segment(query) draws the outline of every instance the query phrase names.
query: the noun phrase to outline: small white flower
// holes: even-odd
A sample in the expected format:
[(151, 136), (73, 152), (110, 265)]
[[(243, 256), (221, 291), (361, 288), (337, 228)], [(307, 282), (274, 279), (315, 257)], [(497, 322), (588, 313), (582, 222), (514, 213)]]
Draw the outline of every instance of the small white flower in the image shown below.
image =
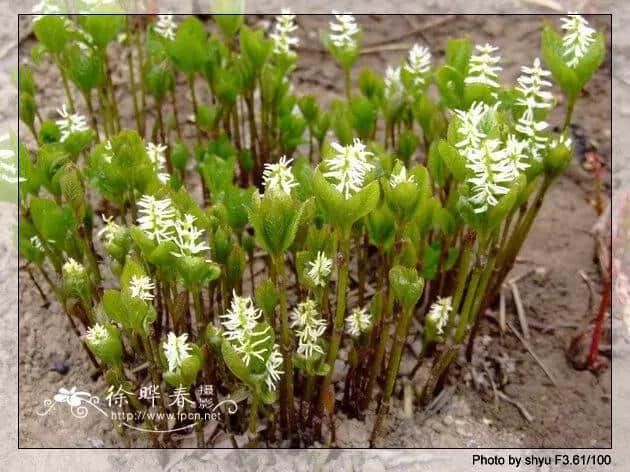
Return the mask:
[(111, 163), (113, 158), (111, 141), (107, 140), (104, 145), (106, 152), (103, 153), (103, 157), (104, 159), (108, 164)]
[(481, 144), (482, 140), (486, 138), (486, 135), (484, 131), (480, 129), (480, 125), (484, 117), (491, 109), (488, 105), (482, 102), (474, 102), (468, 111), (459, 110), (455, 110), (456, 115), (461, 121), (460, 125), (458, 129), (459, 133), (464, 138), (454, 145), (458, 148), (463, 149), (470, 147), (476, 148)]
[(153, 291), (155, 287), (155, 283), (153, 283), (149, 277), (145, 275), (137, 276), (139, 275), (133, 275), (130, 281), (130, 286), (131, 296), (145, 301), (149, 301), (154, 298)]
[(448, 321), (449, 313), (452, 312), (452, 299), (450, 296), (444, 298), (440, 297), (433, 303), (427, 315), (427, 316), (435, 325), (438, 335), (442, 335), (447, 322)]
[(284, 374), (284, 370), (279, 370), (283, 363), (283, 358), (279, 350), (278, 344), (274, 344), (273, 348), (267, 359), (265, 366), (265, 381), (269, 390), (275, 390), (277, 383), (280, 379), (280, 375)]
[(326, 321), (322, 319), (317, 311), (315, 301), (308, 299), (296, 307), (291, 314), (291, 327), (296, 329), (296, 333), (298, 336), (298, 344), (297, 353), (308, 359), (312, 358), (315, 352), (323, 356), (324, 352), (318, 342), (319, 338), (326, 331)]
[(323, 251), (318, 251), (316, 258), (308, 263), (310, 268), (307, 274), (314, 282), (318, 286), (325, 286), (328, 278), (331, 273), (332, 263), (332, 259), (328, 258)]
[(353, 15), (349, 14), (337, 14), (333, 12), (338, 23), (331, 22), (329, 23), (331, 31), (329, 35), (330, 39), (336, 48), (351, 50), (356, 48), (356, 36), (360, 30)]
[(262, 332), (256, 332), (254, 337), (254, 332), (244, 332), (242, 336), (236, 341), (235, 350), (240, 354), (242, 359), (246, 366), (248, 366), (253, 356), (264, 362), (264, 355), (267, 350), (267, 347), (258, 347), (271, 339), (271, 335), (266, 333), (271, 333), (271, 327), (267, 326)]
[(530, 167), (524, 160), (526, 157), (524, 151), (528, 144), (528, 142), (519, 140), (512, 134), (510, 134), (505, 143), (505, 148), (506, 158), (510, 164), (510, 169), (512, 173), (512, 178), (516, 179), (521, 172)]
[(182, 365), (182, 362), (191, 356), (190, 351), (192, 347), (187, 343), (188, 335), (187, 333), (178, 336), (173, 332), (168, 332), (167, 339), (163, 344), (164, 353), (168, 363), (168, 371), (173, 372)]
[(262, 314), (261, 311), (255, 308), (250, 297), (240, 297), (233, 291), (233, 297), (230, 308), (225, 314), (219, 317), (226, 320), (221, 322), (226, 329), (223, 335), (230, 340), (239, 340), (243, 339), (244, 335), (251, 332), (256, 325), (258, 320)]
[(115, 222), (113, 216), (109, 216), (101, 215), (102, 220), (106, 225), (98, 231), (97, 236), (99, 237), (103, 237), (107, 244), (111, 243), (116, 236), (118, 232), (123, 228)]
[(109, 334), (105, 328), (101, 324), (97, 323), (92, 327), (88, 328), (85, 336), (88, 341), (92, 344), (100, 344), (109, 338)]
[(167, 150), (167, 146), (162, 144), (156, 144), (149, 142), (146, 146), (146, 152), (156, 171), (164, 168), (166, 163), (165, 152)]
[(89, 130), (85, 117), (77, 113), (71, 114), (68, 112), (65, 104), (63, 104), (61, 109), (56, 109), (61, 118), (62, 119), (56, 120), (56, 124), (59, 126), (61, 133), (60, 141), (64, 142), (71, 133)]
[(476, 49), (480, 54), (473, 54), (470, 60), (468, 75), (465, 79), (465, 84), (483, 84), (493, 88), (499, 88), (498, 77), (497, 72), (503, 69), (497, 65), (500, 60), (500, 56), (491, 55), (498, 50), (498, 47), (491, 46), (489, 43), (484, 45), (476, 45)]
[(405, 166), (401, 166), (398, 174), (392, 174), (390, 177), (390, 186), (394, 188), (403, 183), (415, 183), (415, 179), (413, 175), (407, 173), (407, 170)]
[(287, 194), (290, 194), (292, 188), (298, 185), (294, 178), (293, 174), (288, 166), (292, 161), (292, 159), (287, 160), (283, 155), (277, 163), (264, 163), (263, 179), (263, 183), (267, 191), (272, 191), (277, 189)]
[(543, 87), (551, 87), (552, 83), (544, 79), (552, 73), (540, 67), (540, 59), (536, 58), (533, 63), (533, 67), (521, 66), (523, 74), (517, 78), (518, 85), (515, 89), (522, 94), (522, 97), (517, 98), (516, 103), (527, 108), (534, 109), (549, 109), (552, 105), (553, 95), (548, 91), (543, 89)]
[(68, 277), (81, 276), (85, 273), (85, 267), (74, 259), (70, 257), (62, 267), (63, 274)]
[(388, 66), (386, 69), (384, 82), (385, 84), (385, 95), (388, 100), (400, 100), (404, 93), (404, 89), (403, 84), (401, 80), (401, 67), (396, 67)]
[(176, 32), (177, 26), (173, 19), (173, 15), (169, 14), (163, 15), (158, 15), (158, 20), (154, 27), (154, 31), (158, 34), (165, 38), (170, 40), (174, 40), (176, 36)]
[(44, 249), (43, 245), (39, 237), (35, 235), (29, 239), (29, 240), (32, 246), (36, 249), (40, 251), (43, 251)]
[(276, 17), (276, 22), (274, 30), (270, 35), (270, 37), (274, 42), (274, 53), (281, 55), (290, 55), (294, 54), (291, 48), (299, 44), (299, 38), (290, 34), (299, 29), (295, 23), (295, 15), (291, 13), (289, 9), (281, 9), (282, 14)]
[(337, 181), (335, 186), (338, 191), (343, 194), (345, 199), (349, 199), (353, 193), (358, 192), (363, 186), (363, 182), (365, 175), (374, 167), (366, 159), (374, 154), (365, 150), (365, 146), (359, 139), (355, 138), (352, 145), (343, 146), (335, 142), (331, 143), (332, 148), (338, 153), (334, 156), (326, 161), (326, 166), (328, 171), (324, 173), (324, 177), (333, 179)]
[(551, 141), (550, 146), (552, 148), (558, 147), (558, 146), (562, 145), (570, 149), (571, 147), (572, 141), (569, 137), (564, 135), (561, 135), (556, 138), (555, 138)]
[(209, 248), (205, 241), (198, 241), (203, 236), (204, 230), (198, 228), (194, 225), (195, 217), (190, 214), (185, 214), (183, 218), (175, 221), (174, 226), (175, 233), (172, 239), (178, 248), (179, 252), (171, 252), (175, 257), (192, 256), (208, 250)]
[(150, 195), (144, 195), (137, 203), (141, 217), (138, 218), (138, 226), (159, 244), (164, 241), (171, 239), (173, 232), (173, 228), (175, 224), (174, 220), (176, 213), (169, 198), (158, 200), (154, 197)]
[(428, 48), (415, 44), (409, 51), (407, 63), (403, 66), (406, 71), (410, 73), (413, 79), (414, 85), (420, 87), (424, 85), (426, 81), (426, 75), (430, 69), (431, 54)]
[(527, 150), (532, 159), (538, 161), (542, 160), (541, 152), (545, 149), (548, 140), (547, 137), (541, 134), (549, 125), (544, 121), (535, 119), (534, 113), (533, 109), (527, 108), (516, 123), (515, 130), (523, 134), (528, 142)]
[(496, 139), (486, 139), (478, 149), (469, 148), (466, 153), (467, 167), (473, 171), (474, 176), (469, 178), (468, 182), (472, 184), (473, 196), (469, 197), (469, 201), (475, 208), (474, 213), (482, 213), (498, 203), (498, 197), (506, 194), (510, 189), (505, 185), (513, 180), (512, 167), (507, 158), (506, 150), (500, 148), (501, 142)]
[(561, 27), (565, 30), (565, 34), (562, 39), (564, 49), (563, 56), (568, 59), (567, 65), (570, 67), (575, 67), (586, 53), (588, 49), (595, 40), (596, 31), (588, 25), (588, 23), (581, 15), (573, 14), (561, 19), (562, 23)]
[(371, 315), (366, 308), (357, 308), (359, 307), (353, 309), (350, 315), (346, 319), (346, 330), (349, 335), (356, 337), (368, 330), (370, 326), (371, 322)]
[(18, 172), (16, 158), (15, 160), (16, 155), (14, 150), (9, 148), (13, 146), (11, 142), (9, 134), (0, 136), (0, 180), (10, 184), (15, 184), (19, 182), (24, 182), (26, 179), (18, 177)]

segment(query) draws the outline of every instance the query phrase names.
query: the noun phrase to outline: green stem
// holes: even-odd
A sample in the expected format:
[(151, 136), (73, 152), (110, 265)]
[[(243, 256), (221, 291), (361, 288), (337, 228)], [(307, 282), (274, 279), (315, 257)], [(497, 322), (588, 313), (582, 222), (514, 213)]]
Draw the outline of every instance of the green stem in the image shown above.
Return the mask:
[(456, 318), (466, 285), (466, 283), (470, 269), (470, 264), (473, 252), (473, 247), (471, 242), (464, 242), (464, 245), (458, 269), (456, 287), (452, 303), (452, 309), (447, 323), (446, 336), (447, 338), (453, 329)]
[[(139, 134), (141, 131), (141, 124), (139, 107), (137, 95), (137, 90), (135, 76), (132, 53), (130, 48), (127, 53), (127, 63), (129, 71), (130, 93), (131, 91), (134, 115), (138, 132)], [(132, 34), (129, 29), (129, 34)]]
[(339, 230), (339, 237), (340, 253), (337, 258), (337, 303), (332, 335), (326, 359), (329, 369), (322, 383), (320, 392), (319, 413), (323, 414), (327, 396), (331, 385), (334, 372), (334, 367), (342, 337), (346, 308), (346, 297), (348, 281), (348, 272), (350, 252), (350, 236), (347, 231)]
[(345, 92), (346, 98), (348, 102), (350, 101), (351, 91), (351, 72), (349, 67), (344, 67)]
[(566, 113), (562, 131), (564, 135), (568, 129), (570, 125), (572, 116), (574, 109), (576, 101), (576, 98), (568, 98), (567, 110)]
[(248, 427), (249, 443), (250, 447), (256, 447), (257, 445), (258, 412), (259, 406), (259, 399), (257, 394), (253, 393), (252, 396), (252, 402), (249, 417), (248, 423)]
[(196, 137), (196, 141), (198, 146), (201, 142), (201, 133), (197, 117), (198, 110), (197, 100), (195, 88), (195, 78), (194, 71), (188, 75), (188, 79), (192, 103), (195, 117)]
[(289, 325), (289, 319), (287, 305), (286, 274), (284, 261), (282, 256), (275, 256), (273, 259), (276, 277), (276, 286), (278, 291), (279, 297), (281, 324), (281, 338), (285, 372), (283, 376), (286, 396), (286, 403), (285, 407), (287, 414), (288, 437), (292, 439), (295, 431), (295, 410), (294, 405), (293, 382), (292, 340)]
[(62, 83), (66, 96), (70, 113), (75, 113), (75, 106), (74, 101), (72, 95), (70, 91), (69, 84), (66, 73), (61, 63), (59, 56), (56, 54), (54, 59), (57, 66), (60, 72)]
[(389, 409), (389, 404), (394, 387), (399, 368), (403, 350), (413, 314), (414, 305), (403, 308), (402, 313), (397, 325), (395, 335), (392, 341), (391, 353), (388, 366), (386, 382), (376, 421), (371, 436), (370, 442), (373, 444), (384, 419), (385, 415)]

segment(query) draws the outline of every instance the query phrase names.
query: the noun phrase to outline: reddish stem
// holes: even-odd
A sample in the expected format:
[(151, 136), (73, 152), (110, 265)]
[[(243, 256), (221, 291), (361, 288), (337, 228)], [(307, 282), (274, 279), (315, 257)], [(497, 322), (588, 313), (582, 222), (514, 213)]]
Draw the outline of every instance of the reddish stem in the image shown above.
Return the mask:
[(587, 364), (590, 369), (596, 369), (599, 365), (598, 358), (599, 346), (601, 341), (603, 324), (608, 307), (610, 303), (610, 298), (612, 274), (612, 264), (609, 264), (607, 276), (604, 281), (602, 298), (599, 309), (588, 357)]

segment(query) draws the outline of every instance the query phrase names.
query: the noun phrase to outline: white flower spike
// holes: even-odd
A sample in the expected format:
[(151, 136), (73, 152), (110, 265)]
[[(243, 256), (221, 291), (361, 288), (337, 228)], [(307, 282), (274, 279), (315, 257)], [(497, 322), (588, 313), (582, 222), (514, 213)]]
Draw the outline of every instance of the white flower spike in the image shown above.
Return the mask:
[(299, 29), (295, 23), (295, 15), (291, 13), (289, 9), (281, 9), (282, 14), (276, 17), (276, 22), (274, 30), (270, 35), (270, 37), (274, 42), (274, 53), (280, 55), (291, 55), (295, 54), (291, 49), (299, 44), (299, 38), (290, 34)]
[(442, 335), (444, 333), (444, 329), (448, 320), (449, 314), (452, 310), (452, 299), (450, 296), (444, 298), (438, 297), (436, 301), (432, 304), (427, 316), (435, 325), (438, 335)]
[(166, 39), (173, 40), (175, 39), (177, 26), (173, 19), (173, 15), (169, 14), (163, 15), (158, 15), (158, 20), (154, 27), (155, 32)]
[(66, 263), (62, 266), (62, 270), (63, 274), (70, 277), (75, 276), (82, 276), (85, 271), (85, 267), (74, 259), (73, 258), (69, 258)]
[(588, 49), (595, 40), (595, 30), (589, 26), (587, 21), (581, 16), (576, 14), (572, 14), (565, 18), (560, 19), (562, 23), (561, 27), (565, 30), (565, 34), (562, 39), (564, 49), (563, 56), (568, 60), (567, 65), (570, 67), (575, 67), (586, 53)]
[(333, 12), (338, 23), (330, 22), (329, 24), (331, 32), (329, 36), (334, 46), (340, 49), (351, 50), (357, 48), (356, 37), (359, 32), (359, 28), (353, 15), (349, 14), (337, 14)]
[(408, 55), (407, 63), (403, 66), (405, 70), (411, 74), (415, 86), (420, 87), (426, 84), (426, 75), (430, 69), (431, 62), (431, 54), (428, 48), (417, 44), (414, 44)]
[(98, 231), (97, 236), (103, 238), (107, 244), (112, 242), (116, 235), (122, 228), (122, 227), (115, 222), (113, 216), (109, 216), (101, 215), (102, 220), (106, 225)]
[(390, 185), (394, 188), (403, 183), (415, 183), (415, 179), (413, 175), (407, 173), (407, 170), (405, 166), (401, 166), (398, 174), (392, 174), (390, 177)]
[(498, 47), (495, 47), (489, 44), (484, 45), (476, 45), (476, 49), (480, 54), (473, 54), (470, 60), (468, 75), (465, 79), (465, 84), (481, 84), (486, 85), (492, 88), (499, 88), (498, 77), (497, 73), (503, 69), (498, 65), (501, 56), (492, 56), (494, 52), (498, 51)]
[(284, 371), (280, 369), (283, 363), (283, 358), (280, 352), (278, 344), (274, 344), (273, 348), (266, 362), (265, 367), (265, 381), (267, 386), (269, 390), (275, 390), (277, 384), (280, 379), (280, 375), (284, 374)]
[(152, 292), (155, 287), (155, 283), (153, 283), (149, 277), (145, 275), (140, 276), (133, 275), (130, 281), (130, 289), (132, 297), (140, 299), (144, 301), (149, 301), (153, 300), (154, 296)]
[(92, 344), (98, 345), (104, 342), (108, 337), (108, 332), (101, 324), (97, 323), (88, 329), (85, 336), (88, 341)]
[(10, 184), (15, 184), (19, 181), (24, 182), (25, 178), (18, 177), (18, 171), (15, 156), (15, 151), (9, 148), (12, 145), (9, 134), (0, 135), (0, 182), (3, 181)]
[(325, 320), (321, 319), (317, 311), (315, 302), (311, 298), (297, 305), (291, 314), (291, 327), (296, 329), (296, 333), (298, 336), (298, 344), (297, 353), (308, 359), (312, 358), (315, 353), (323, 355), (324, 351), (318, 343), (320, 336), (325, 332), (327, 324)]
[(169, 332), (167, 336), (167, 340), (163, 343), (164, 353), (167, 360), (169, 372), (173, 372), (182, 365), (183, 361), (191, 356), (190, 352), (191, 348), (190, 344), (187, 342), (188, 336), (187, 332), (179, 336), (172, 332)]
[(175, 233), (172, 239), (178, 248), (178, 252), (171, 252), (176, 257), (193, 256), (208, 250), (209, 246), (203, 241), (198, 240), (203, 236), (204, 230), (197, 228), (194, 224), (196, 218), (190, 214), (185, 214), (182, 219), (179, 219), (174, 222), (174, 227)]
[(56, 120), (56, 123), (59, 127), (61, 134), (60, 141), (64, 142), (71, 133), (89, 130), (85, 117), (76, 113), (73, 114), (69, 113), (65, 104), (63, 104), (61, 109), (57, 109), (58, 114), (62, 117), (58, 120)]
[(242, 340), (245, 334), (251, 332), (262, 314), (261, 311), (255, 308), (250, 297), (239, 297), (234, 290), (230, 309), (224, 315), (219, 316), (226, 320), (221, 322), (226, 329), (223, 335), (230, 340)]
[(137, 203), (141, 217), (138, 218), (138, 226), (150, 237), (155, 240), (158, 244), (172, 238), (175, 223), (174, 220), (176, 212), (172, 205), (170, 198), (159, 200), (150, 195), (144, 195)]
[(292, 159), (287, 160), (283, 155), (277, 163), (264, 163), (263, 179), (263, 183), (267, 191), (272, 191), (279, 190), (287, 194), (291, 194), (291, 189), (298, 185), (288, 165), (292, 162)]
[(314, 281), (315, 285), (323, 287), (327, 284), (327, 280), (331, 273), (332, 263), (332, 259), (328, 258), (323, 251), (318, 251), (316, 258), (308, 263), (310, 268), (307, 274), (310, 278)]
[(328, 171), (324, 172), (324, 177), (336, 180), (335, 188), (342, 193), (345, 199), (349, 199), (352, 195), (362, 189), (363, 185), (363, 181), (366, 173), (373, 169), (373, 165), (368, 162), (367, 157), (374, 155), (365, 149), (365, 146), (359, 139), (355, 138), (352, 145), (343, 146), (336, 142), (331, 143), (332, 148), (336, 151), (336, 155), (326, 161)]
[(357, 337), (369, 329), (371, 322), (371, 316), (366, 308), (357, 308), (359, 307), (353, 309), (350, 315), (346, 319), (346, 332), (353, 337)]

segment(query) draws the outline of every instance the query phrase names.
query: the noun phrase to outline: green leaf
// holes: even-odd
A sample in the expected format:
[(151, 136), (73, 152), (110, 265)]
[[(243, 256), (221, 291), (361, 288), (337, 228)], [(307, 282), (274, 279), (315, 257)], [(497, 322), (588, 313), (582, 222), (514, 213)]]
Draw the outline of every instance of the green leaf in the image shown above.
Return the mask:
[(126, 16), (122, 15), (79, 15), (79, 21), (83, 28), (92, 38), (99, 49), (104, 50), (110, 42), (114, 40), (123, 29), (126, 21)]
[(466, 161), (457, 150), (457, 149), (443, 139), (441, 139), (437, 146), (438, 151), (444, 163), (455, 179), (459, 181), (465, 180), (468, 173), (468, 170), (466, 166)]
[(59, 54), (64, 48), (68, 39), (68, 33), (62, 16), (56, 15), (45, 15), (35, 22), (33, 30), (37, 39), (44, 45), (47, 51), (53, 54)]
[(413, 307), (417, 302), (421, 296), (424, 285), (424, 280), (419, 277), (415, 268), (409, 268), (398, 265), (392, 268), (389, 273), (389, 278), (390, 286), (393, 291), (394, 295), (403, 307), (408, 308)]

